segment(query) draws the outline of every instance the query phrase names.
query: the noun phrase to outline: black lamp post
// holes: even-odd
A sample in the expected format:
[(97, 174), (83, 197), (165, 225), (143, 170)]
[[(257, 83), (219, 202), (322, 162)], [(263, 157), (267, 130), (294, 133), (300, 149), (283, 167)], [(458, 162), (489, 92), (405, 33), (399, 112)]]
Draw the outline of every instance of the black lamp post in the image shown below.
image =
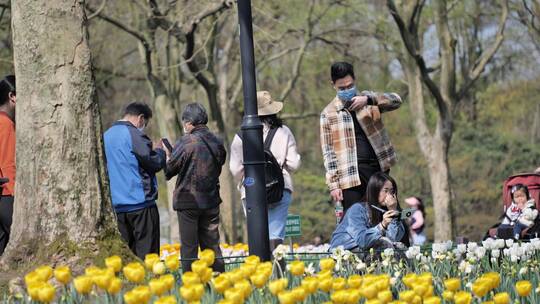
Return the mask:
[(238, 14), (240, 33), (240, 45), (244, 103), (244, 115), (241, 128), (243, 144), (244, 172), (244, 184), (246, 192), (246, 201), (248, 233), (248, 242), (250, 254), (258, 256), (264, 261), (270, 261), (270, 253), (266, 196), (263, 143), (263, 126), (258, 116), (257, 104), (252, 23), (251, 4), (250, 0), (238, 0)]

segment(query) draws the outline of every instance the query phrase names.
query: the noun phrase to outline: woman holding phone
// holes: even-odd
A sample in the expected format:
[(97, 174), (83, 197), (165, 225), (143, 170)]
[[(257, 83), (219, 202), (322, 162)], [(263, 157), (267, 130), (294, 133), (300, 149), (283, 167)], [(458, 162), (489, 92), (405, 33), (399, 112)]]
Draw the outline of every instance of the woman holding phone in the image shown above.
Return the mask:
[(400, 216), (401, 208), (397, 199), (398, 191), (395, 180), (390, 176), (382, 172), (377, 172), (369, 180), (367, 187), (365, 201), (354, 203), (347, 212), (341, 223), (337, 227), (332, 236), (331, 241), (331, 248), (335, 248), (342, 245), (345, 250), (362, 250), (372, 248), (384, 248), (393, 247), (393, 243), (400, 242), (407, 246), (409, 245), (406, 225)]

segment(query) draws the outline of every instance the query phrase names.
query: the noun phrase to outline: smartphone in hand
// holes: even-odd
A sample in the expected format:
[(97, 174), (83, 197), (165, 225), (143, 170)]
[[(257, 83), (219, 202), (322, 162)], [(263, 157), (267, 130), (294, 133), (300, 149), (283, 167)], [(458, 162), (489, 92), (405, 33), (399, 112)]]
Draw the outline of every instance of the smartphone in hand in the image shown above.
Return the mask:
[(167, 149), (167, 150), (171, 152), (173, 151), (173, 147), (167, 138), (162, 138), (162, 141), (164, 145)]

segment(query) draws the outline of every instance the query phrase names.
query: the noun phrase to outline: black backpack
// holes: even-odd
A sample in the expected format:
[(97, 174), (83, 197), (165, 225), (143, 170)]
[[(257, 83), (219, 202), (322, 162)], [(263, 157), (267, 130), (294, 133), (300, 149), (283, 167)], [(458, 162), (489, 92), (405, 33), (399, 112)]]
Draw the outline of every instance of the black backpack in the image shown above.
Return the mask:
[[(266, 188), (266, 192), (267, 204), (273, 204), (278, 202), (282, 200), (284, 188), (284, 179), (282, 169), (278, 162), (270, 150), (271, 143), (278, 128), (271, 128), (268, 133), (264, 143), (265, 171)], [(242, 139), (241, 131), (237, 135)]]
[(264, 142), (265, 166), (266, 193), (267, 203), (272, 204), (279, 202), (283, 198), (284, 184), (284, 179), (283, 175), (282, 168), (277, 161), (270, 149), (271, 144), (275, 134), (278, 128), (271, 128)]

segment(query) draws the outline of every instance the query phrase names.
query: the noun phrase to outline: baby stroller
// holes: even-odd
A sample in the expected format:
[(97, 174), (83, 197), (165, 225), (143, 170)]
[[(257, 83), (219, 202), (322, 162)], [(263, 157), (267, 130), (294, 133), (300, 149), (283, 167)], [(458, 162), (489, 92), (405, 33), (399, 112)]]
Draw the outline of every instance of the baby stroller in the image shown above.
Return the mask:
[[(522, 184), (528, 187), (530, 197), (536, 201), (536, 209), (540, 210), (540, 173), (525, 173), (511, 176), (504, 181), (503, 186), (503, 213), (511, 205), (512, 201), (510, 192), (513, 186), (517, 184)], [(538, 216), (531, 227), (525, 229), (521, 232), (520, 239), (528, 239), (540, 237), (540, 216)], [(490, 227), (483, 239), (492, 238), (512, 238), (513, 236), (511, 232), (506, 231), (499, 229), (500, 222)]]

